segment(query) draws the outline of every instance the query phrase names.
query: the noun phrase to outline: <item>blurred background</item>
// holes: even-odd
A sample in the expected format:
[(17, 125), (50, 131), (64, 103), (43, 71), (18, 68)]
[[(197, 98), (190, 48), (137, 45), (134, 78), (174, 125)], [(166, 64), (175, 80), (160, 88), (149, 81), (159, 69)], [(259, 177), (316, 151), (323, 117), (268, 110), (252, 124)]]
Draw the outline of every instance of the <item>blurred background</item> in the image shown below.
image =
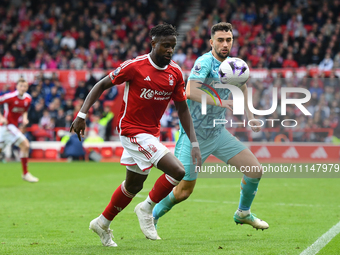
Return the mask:
[[(178, 0), (96, 1), (52, 1), (2, 0), (0, 6), (0, 95), (14, 90), (16, 82), (21, 75), (30, 83), (29, 92), (33, 99), (29, 114), (30, 125), (23, 130), (30, 141), (60, 141), (62, 134), (58, 130), (68, 130), (88, 93), (97, 81), (116, 68), (127, 59), (151, 52), (149, 32), (153, 26), (165, 22), (175, 25), (179, 33), (176, 49), (173, 60), (181, 66), (186, 79), (196, 59), (211, 49), (209, 42), (211, 26), (222, 21), (232, 23), (234, 39), (233, 47), (230, 55), (241, 58), (247, 62), (251, 70), (251, 78), (246, 85), (253, 88), (253, 101), (255, 109), (269, 109), (272, 104), (272, 87), (303, 87), (311, 92), (312, 98), (305, 106), (313, 115), (305, 117), (298, 108), (291, 106), (287, 107), (287, 116), (280, 116), (280, 108), (268, 118), (277, 119), (295, 119), (299, 124), (292, 128), (282, 128), (279, 121), (272, 127), (266, 124), (261, 132), (255, 134), (247, 127), (227, 128), (242, 141), (271, 142), (311, 142), (333, 144), (340, 144), (340, 88), (339, 84), (340, 64), (340, 1), (286, 0), (247, 1), (239, 0), (182, 1)], [(115, 129), (121, 104), (124, 85), (114, 87), (104, 93), (91, 109), (87, 121), (88, 130), (92, 130), (92, 135), (105, 141), (115, 141), (120, 139)], [(178, 116), (171, 102), (161, 121), (163, 141), (175, 141), (178, 134)], [(226, 119), (238, 120), (228, 112)]]

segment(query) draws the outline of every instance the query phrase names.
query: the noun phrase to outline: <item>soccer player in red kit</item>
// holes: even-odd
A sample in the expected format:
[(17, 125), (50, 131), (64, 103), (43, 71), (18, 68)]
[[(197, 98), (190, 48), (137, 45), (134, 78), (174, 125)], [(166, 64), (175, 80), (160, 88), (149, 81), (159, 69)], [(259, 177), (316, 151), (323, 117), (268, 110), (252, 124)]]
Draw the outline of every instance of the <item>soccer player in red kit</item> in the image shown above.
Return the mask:
[(0, 96), (0, 104), (4, 104), (4, 113), (2, 116), (0, 112), (0, 152), (8, 144), (14, 144), (20, 148), (20, 156), (22, 165), (23, 173), (22, 177), (24, 181), (33, 182), (38, 182), (39, 179), (33, 176), (28, 170), (27, 164), (29, 152), (29, 142), (27, 139), (18, 128), (19, 120), (22, 116), (22, 123), (25, 127), (29, 122), (27, 116), (27, 112), (30, 106), (32, 100), (30, 95), (26, 93), (28, 89), (28, 83), (23, 79), (19, 79), (19, 80), (16, 86), (16, 91), (9, 93)]
[(135, 207), (135, 212), (139, 220), (141, 230), (148, 239), (155, 240), (159, 238), (153, 223), (152, 208), (160, 201), (169, 194), (185, 175), (183, 164), (159, 141), (160, 129), (160, 120), (170, 100), (174, 101), (182, 125), (192, 144), (192, 156), (194, 164), (201, 165), (201, 156), (186, 99), (183, 76), (180, 67), (171, 60), (177, 40), (177, 33), (174, 27), (168, 24), (154, 26), (150, 32), (152, 49), (151, 53), (140, 56), (132, 60), (128, 60), (123, 63), (114, 71), (97, 83), (90, 92), (71, 127), (77, 133), (79, 138), (84, 134), (85, 126), (85, 117), (89, 109), (105, 90), (113, 86), (126, 82), (121, 110), (118, 122), (118, 129), (124, 150), (121, 159), (121, 164), (126, 166), (126, 178), (113, 194), (111, 200), (101, 215), (90, 222), (90, 228), (99, 235), (104, 246), (118, 246), (112, 239), (112, 231), (109, 227), (112, 219), (130, 203), (132, 199), (142, 188), (150, 169), (154, 166), (165, 173), (159, 177), (146, 200)]

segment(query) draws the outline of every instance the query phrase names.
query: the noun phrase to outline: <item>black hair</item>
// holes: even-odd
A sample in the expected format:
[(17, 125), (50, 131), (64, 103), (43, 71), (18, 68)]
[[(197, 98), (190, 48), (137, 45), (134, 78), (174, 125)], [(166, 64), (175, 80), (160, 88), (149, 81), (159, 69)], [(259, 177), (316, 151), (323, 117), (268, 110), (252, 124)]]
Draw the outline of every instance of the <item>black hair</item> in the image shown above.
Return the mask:
[(221, 31), (230, 32), (228, 31), (232, 32), (232, 25), (229, 23), (223, 22), (219, 22), (221, 23), (218, 23), (212, 26), (211, 31), (211, 37), (213, 37), (215, 35), (216, 31)]
[(170, 24), (164, 23), (163, 24), (159, 24), (154, 27), (151, 29), (150, 34), (151, 38), (154, 39), (154, 37), (169, 36), (177, 36), (178, 34), (175, 27)]

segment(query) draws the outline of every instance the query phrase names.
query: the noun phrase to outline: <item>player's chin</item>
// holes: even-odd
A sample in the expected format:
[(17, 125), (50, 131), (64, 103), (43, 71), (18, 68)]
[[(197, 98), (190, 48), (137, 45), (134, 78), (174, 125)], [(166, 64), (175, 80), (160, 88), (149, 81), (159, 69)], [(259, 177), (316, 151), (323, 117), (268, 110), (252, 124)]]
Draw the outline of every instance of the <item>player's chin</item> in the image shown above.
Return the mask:
[(171, 60), (170, 58), (170, 60), (164, 59), (163, 62), (163, 66), (168, 65), (170, 64)]

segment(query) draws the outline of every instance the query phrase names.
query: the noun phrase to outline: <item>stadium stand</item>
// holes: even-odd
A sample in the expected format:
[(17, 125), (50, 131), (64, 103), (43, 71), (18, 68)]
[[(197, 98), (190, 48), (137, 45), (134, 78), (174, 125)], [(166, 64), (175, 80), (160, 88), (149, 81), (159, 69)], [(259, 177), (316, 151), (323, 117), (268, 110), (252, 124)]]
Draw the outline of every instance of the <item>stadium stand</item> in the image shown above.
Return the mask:
[[(0, 7), (0, 69), (8, 74), (12, 70), (30, 70), (36, 74), (31, 83), (29, 92), (33, 98), (33, 105), (29, 111), (30, 125), (28, 135), (31, 140), (53, 140), (58, 139), (55, 128), (68, 128), (87, 94), (97, 80), (125, 60), (150, 51), (148, 32), (155, 25), (161, 22), (167, 22), (180, 26), (179, 21), (188, 22), (191, 14), (187, 9), (189, 5), (180, 0), (124, 1), (52, 1), (48, 4), (44, 1), (14, 1), (6, 0)], [(200, 14), (195, 17), (193, 25), (181, 40), (173, 58), (183, 69), (186, 76), (198, 56), (210, 50), (210, 26), (218, 22), (225, 21), (233, 23), (234, 45), (230, 55), (244, 59), (253, 70), (265, 70), (266, 76), (250, 79), (248, 85), (253, 87), (254, 97), (262, 99), (253, 103), (256, 109), (268, 109), (271, 105), (271, 87), (276, 86), (299, 87), (308, 88), (312, 94), (312, 99), (308, 104), (308, 109), (313, 113), (313, 117), (301, 116), (301, 112), (292, 108), (287, 109), (289, 117), (298, 119), (299, 125), (288, 132), (284, 132), (279, 126), (275, 126), (275, 131), (266, 129), (258, 135), (240, 130), (233, 132), (243, 141), (274, 141), (277, 136), (283, 134), (289, 141), (298, 141), (329, 142), (333, 139), (340, 139), (339, 131), (340, 97), (339, 80), (340, 54), (339, 50), (340, 24), (340, 1), (324, 1), (320, 7), (316, 1), (305, 0), (287, 1), (261, 1), (257, 2), (243, 1), (211, 0), (213, 1), (200, 1)], [(119, 86), (105, 93), (91, 111), (88, 126), (96, 119), (97, 113), (102, 114), (104, 106), (113, 101), (110, 106), (114, 116), (111, 128), (106, 128), (105, 140), (112, 139), (120, 106), (122, 90)], [(163, 140), (173, 140), (173, 134), (178, 126), (178, 119), (174, 110), (174, 105), (170, 105), (161, 123), (164, 128)], [(14, 90), (14, 80), (5, 79), (0, 74), (1, 94)], [(65, 82), (64, 75), (74, 83)], [(307, 128), (316, 132), (302, 132)], [(78, 71), (83, 78), (78, 78)]]

